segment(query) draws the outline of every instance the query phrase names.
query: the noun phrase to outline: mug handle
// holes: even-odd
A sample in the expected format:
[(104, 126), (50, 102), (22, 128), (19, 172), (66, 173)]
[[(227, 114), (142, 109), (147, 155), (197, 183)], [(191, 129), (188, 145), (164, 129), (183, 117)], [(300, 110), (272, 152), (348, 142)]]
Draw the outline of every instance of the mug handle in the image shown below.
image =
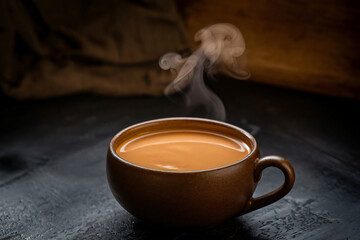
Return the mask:
[(249, 202), (248, 205), (242, 213), (243, 214), (256, 210), (272, 203), (280, 199), (286, 195), (290, 191), (294, 184), (295, 180), (295, 174), (294, 170), (292, 166), (285, 158), (279, 156), (273, 155), (260, 158), (255, 164), (255, 170), (254, 174), (255, 182), (257, 182), (260, 180), (262, 171), (268, 167), (276, 167), (280, 169), (283, 173), (285, 177), (285, 181), (282, 186), (275, 190), (262, 196), (256, 198), (252, 198)]

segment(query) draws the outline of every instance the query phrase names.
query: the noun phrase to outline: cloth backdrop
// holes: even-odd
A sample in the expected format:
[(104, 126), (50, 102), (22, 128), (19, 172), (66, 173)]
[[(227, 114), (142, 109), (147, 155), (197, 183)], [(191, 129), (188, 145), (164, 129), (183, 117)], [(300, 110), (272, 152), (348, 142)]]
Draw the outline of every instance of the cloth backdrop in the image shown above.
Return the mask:
[(169, 51), (186, 51), (188, 44), (174, 2), (157, 0), (145, 1), (127, 1), (95, 0), (91, 1), (73, 0), (34, 0), (30, 1), (12, 0), (0, 1), (0, 85), (3, 92), (8, 96), (19, 99), (40, 98), (46, 98), (82, 92), (90, 92), (115, 96), (147, 94), (152, 95), (159, 95), (170, 81), (172, 77), (169, 72), (161, 70), (158, 66), (158, 61), (161, 55)]

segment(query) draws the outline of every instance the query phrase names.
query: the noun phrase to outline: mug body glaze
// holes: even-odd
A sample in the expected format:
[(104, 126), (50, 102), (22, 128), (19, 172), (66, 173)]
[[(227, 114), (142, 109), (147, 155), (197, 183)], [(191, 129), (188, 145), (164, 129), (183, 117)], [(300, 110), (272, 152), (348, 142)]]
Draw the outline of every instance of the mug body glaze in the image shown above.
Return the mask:
[[(167, 118), (144, 122), (128, 127), (117, 134), (111, 141), (107, 156), (107, 176), (111, 191), (123, 208), (139, 219), (162, 225), (185, 227), (196, 227), (215, 226), (230, 218), (238, 216), (257, 209), (274, 202), (286, 195), (292, 188), (295, 178), (294, 170), (287, 160), (278, 156), (269, 156), (261, 158), (257, 144), (253, 136), (244, 130), (229, 124), (212, 120), (197, 118)], [(134, 136), (146, 133), (172, 129), (197, 130), (208, 131), (240, 139), (250, 147), (251, 151), (248, 156), (232, 164), (213, 169), (196, 171), (170, 171), (151, 169), (136, 165), (126, 161), (116, 154), (116, 148), (124, 141)], [(271, 166), (279, 168), (285, 176), (284, 184), (276, 190), (258, 198), (252, 198), (263, 169)]]

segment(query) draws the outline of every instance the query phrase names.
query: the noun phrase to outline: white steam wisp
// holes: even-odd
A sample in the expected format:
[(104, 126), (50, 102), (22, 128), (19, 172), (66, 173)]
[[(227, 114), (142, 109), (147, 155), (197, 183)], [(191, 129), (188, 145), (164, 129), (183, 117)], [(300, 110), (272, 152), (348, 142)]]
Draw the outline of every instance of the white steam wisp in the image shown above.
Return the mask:
[(230, 24), (215, 24), (202, 29), (195, 34), (195, 41), (201, 41), (199, 48), (188, 57), (183, 58), (179, 54), (171, 52), (166, 54), (160, 59), (159, 64), (162, 69), (171, 71), (177, 74), (175, 79), (167, 86), (164, 92), (168, 96), (180, 93), (188, 108), (192, 108), (203, 107), (207, 113), (207, 117), (223, 121), (225, 121), (226, 115), (225, 109), (223, 104), (219, 97), (206, 86), (203, 76), (204, 72), (209, 75), (222, 74), (238, 79), (246, 79), (250, 77), (250, 73), (246, 69), (246, 64), (244, 55), (245, 47), (245, 42), (241, 33), (236, 27)]

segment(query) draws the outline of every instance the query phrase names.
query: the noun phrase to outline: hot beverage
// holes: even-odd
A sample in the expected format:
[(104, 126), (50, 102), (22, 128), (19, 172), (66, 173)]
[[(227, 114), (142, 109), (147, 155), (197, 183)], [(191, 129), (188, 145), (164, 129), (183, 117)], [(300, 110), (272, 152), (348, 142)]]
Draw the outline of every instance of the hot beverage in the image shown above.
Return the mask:
[(250, 149), (248, 145), (240, 139), (236, 139), (228, 136), (210, 132), (189, 130), (172, 130), (170, 131), (162, 131), (143, 135), (132, 138), (124, 142), (116, 148), (116, 153), (123, 159), (136, 165), (152, 169), (172, 171), (196, 171), (216, 168), (232, 164), (244, 158), (250, 153)]

